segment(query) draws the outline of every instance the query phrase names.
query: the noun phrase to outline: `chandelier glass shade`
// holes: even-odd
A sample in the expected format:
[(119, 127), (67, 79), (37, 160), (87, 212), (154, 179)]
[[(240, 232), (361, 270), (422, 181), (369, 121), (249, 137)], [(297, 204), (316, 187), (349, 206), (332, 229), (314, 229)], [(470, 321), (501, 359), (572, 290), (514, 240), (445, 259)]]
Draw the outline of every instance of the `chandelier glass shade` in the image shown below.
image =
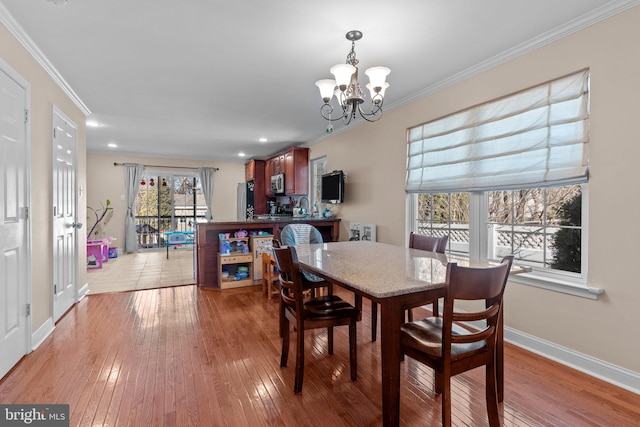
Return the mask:
[[(352, 42), (352, 46), (344, 64), (337, 64), (329, 69), (335, 79), (324, 79), (316, 81), (316, 85), (319, 89), (322, 100), (321, 113), (322, 117), (330, 121), (342, 120), (347, 125), (359, 115), (364, 119), (371, 122), (376, 121), (382, 117), (383, 112), (382, 108), (385, 92), (389, 85), (385, 78), (390, 72), (390, 68), (379, 66), (371, 67), (364, 72), (369, 78), (369, 82), (365, 87), (370, 90), (370, 105), (363, 108), (366, 95), (358, 81), (358, 61), (355, 51), (355, 41), (362, 39), (362, 32), (353, 29), (346, 34), (346, 38)], [(340, 109), (339, 117), (332, 117), (335, 108), (331, 101), (335, 98)]]

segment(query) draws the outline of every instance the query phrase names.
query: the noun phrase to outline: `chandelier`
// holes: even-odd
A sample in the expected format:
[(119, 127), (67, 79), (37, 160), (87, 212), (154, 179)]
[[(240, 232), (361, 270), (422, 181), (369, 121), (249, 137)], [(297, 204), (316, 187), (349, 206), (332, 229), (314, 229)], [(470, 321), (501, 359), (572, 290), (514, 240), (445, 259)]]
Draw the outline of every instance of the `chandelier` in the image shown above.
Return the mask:
[[(369, 78), (369, 83), (365, 86), (370, 92), (371, 101), (369, 107), (364, 109), (362, 105), (365, 101), (365, 94), (358, 82), (358, 61), (355, 51), (355, 41), (360, 40), (363, 34), (357, 30), (353, 30), (346, 33), (346, 38), (352, 42), (351, 50), (347, 56), (346, 63), (333, 66), (330, 70), (336, 80), (328, 79), (318, 80), (315, 84), (319, 89), (324, 103), (321, 107), (321, 116), (329, 121), (343, 120), (344, 124), (349, 124), (358, 114), (364, 119), (371, 122), (376, 121), (381, 118), (383, 113), (382, 108), (385, 92), (389, 85), (385, 80), (390, 71), (388, 67), (376, 66), (368, 69), (364, 72)], [(334, 107), (331, 103), (334, 95), (341, 109), (340, 117), (332, 118)], [(330, 124), (326, 131), (330, 133), (333, 129)]]

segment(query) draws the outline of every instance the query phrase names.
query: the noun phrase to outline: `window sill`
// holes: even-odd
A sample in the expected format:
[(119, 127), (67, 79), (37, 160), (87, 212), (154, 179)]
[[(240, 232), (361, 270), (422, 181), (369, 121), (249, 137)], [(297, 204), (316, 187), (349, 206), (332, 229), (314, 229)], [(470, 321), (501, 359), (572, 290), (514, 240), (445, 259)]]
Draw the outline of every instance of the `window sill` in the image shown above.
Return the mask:
[(559, 279), (546, 277), (530, 272), (526, 272), (509, 276), (509, 281), (553, 291), (567, 294), (594, 300), (598, 300), (599, 296), (604, 293), (604, 288), (594, 288), (581, 284)]

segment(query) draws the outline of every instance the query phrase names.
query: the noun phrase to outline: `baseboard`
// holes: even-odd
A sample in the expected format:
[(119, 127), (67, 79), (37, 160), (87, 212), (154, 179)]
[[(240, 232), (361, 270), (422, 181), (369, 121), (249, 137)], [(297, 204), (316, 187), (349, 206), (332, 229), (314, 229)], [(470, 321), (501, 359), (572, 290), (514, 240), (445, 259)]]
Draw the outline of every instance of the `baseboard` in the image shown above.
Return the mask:
[(636, 372), (614, 365), (545, 340), (536, 337), (511, 328), (505, 327), (504, 332), (505, 341), (532, 352), (612, 384), (640, 395), (640, 374)]
[(48, 318), (32, 335), (31, 339), (32, 347), (31, 351), (36, 350), (43, 341), (52, 333), (55, 328), (55, 325), (52, 318)]
[(85, 283), (78, 291), (78, 296), (77, 300), (78, 302), (84, 298), (89, 292), (89, 287), (88, 283)]

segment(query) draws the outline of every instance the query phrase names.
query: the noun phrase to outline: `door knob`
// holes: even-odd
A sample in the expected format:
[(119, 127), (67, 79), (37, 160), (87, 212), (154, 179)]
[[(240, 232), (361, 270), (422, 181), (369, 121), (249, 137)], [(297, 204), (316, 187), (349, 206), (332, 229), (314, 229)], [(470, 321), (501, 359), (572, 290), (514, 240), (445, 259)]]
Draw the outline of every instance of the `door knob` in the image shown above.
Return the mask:
[(76, 229), (81, 229), (83, 225), (82, 223), (77, 223), (75, 222), (71, 224), (71, 228), (72, 227)]

